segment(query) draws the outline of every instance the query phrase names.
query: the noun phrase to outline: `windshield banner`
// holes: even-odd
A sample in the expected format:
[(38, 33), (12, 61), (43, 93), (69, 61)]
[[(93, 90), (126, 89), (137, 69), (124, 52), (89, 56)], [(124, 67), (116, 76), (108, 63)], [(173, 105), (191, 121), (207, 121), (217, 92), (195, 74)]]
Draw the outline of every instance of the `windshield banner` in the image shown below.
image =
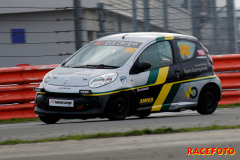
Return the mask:
[(130, 47), (137, 48), (143, 43), (138, 42), (126, 41), (110, 40), (106, 41), (96, 41), (92, 44), (95, 46), (115, 46)]

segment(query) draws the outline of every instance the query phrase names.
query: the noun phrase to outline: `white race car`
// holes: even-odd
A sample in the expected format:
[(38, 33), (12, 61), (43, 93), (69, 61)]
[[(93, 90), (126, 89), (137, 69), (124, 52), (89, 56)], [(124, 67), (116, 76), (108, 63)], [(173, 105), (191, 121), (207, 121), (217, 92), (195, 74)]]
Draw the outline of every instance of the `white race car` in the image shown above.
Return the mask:
[(128, 116), (134, 115), (143, 118), (155, 112), (174, 112), (189, 109), (196, 110), (201, 114), (210, 114), (214, 112), (221, 97), (221, 83), (218, 77), (214, 73), (212, 60), (207, 50), (195, 37), (179, 34), (148, 32), (139, 32), (137, 33), (125, 33), (106, 36), (93, 41), (83, 47), (70, 57), (58, 67), (46, 74), (42, 82), (39, 87), (34, 89), (37, 91), (35, 112), (43, 122), (50, 124), (55, 123), (61, 118), (77, 118), (84, 119), (98, 117), (106, 117), (112, 120), (118, 120), (123, 119)]

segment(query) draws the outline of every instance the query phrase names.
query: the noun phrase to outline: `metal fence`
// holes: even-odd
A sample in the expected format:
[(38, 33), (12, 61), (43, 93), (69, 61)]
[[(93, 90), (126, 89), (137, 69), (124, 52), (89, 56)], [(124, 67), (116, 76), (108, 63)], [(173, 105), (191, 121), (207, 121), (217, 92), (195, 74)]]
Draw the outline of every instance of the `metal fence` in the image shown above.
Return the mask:
[[(0, 14), (0, 57), (3, 63), (6, 62), (6, 64), (16, 60), (24, 60), (26, 64), (29, 61), (33, 61), (32, 65), (60, 63), (65, 58), (73, 53), (77, 49), (98, 37), (108, 34), (119, 32), (147, 31), (158, 32), (168, 32), (179, 33), (196, 36), (209, 51), (210, 55), (223, 54), (231, 54), (238, 53), (238, 32), (237, 28), (234, 4), (234, 0), (102, 0), (96, 1), (95, 7), (86, 7), (83, 3), (84, 0), (73, 0), (73, 6), (68, 6), (60, 8), (45, 8), (49, 11), (18, 14)], [(10, 37), (11, 31), (5, 29), (11, 27), (12, 25), (23, 26), (27, 28), (24, 33), (30, 40), (23, 43), (13, 44), (7, 41), (5, 37)], [(45, 9), (40, 6), (26, 7), (28, 8)], [(14, 6), (17, 10), (23, 8), (24, 4), (20, 7)], [(29, 51), (34, 49), (34, 53)], [(77, 46), (74, 48), (74, 43)], [(8, 7), (2, 7), (5, 9)], [(34, 15), (37, 15), (35, 19)]]
[(238, 53), (238, 47), (237, 40), (238, 36), (234, 4), (233, 0), (191, 0), (117, 0), (119, 1), (111, 0), (102, 0), (102, 3), (98, 5), (99, 29), (99, 33), (118, 32), (145, 31), (170, 32), (193, 35), (199, 39), (209, 50), (211, 54), (229, 54)]

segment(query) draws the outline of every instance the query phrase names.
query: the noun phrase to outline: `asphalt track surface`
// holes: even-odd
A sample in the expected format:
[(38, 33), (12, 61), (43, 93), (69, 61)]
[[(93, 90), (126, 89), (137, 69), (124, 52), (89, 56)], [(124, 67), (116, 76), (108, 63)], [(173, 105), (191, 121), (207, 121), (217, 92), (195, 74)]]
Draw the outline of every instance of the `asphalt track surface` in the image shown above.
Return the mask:
[[(240, 139), (239, 137), (240, 129), (234, 129), (232, 130), (204, 131), (205, 132), (193, 132), (172, 134), (156, 135), (135, 136), (125, 137), (109, 138), (97, 139), (93, 139), (77, 141), (49, 142), (44, 143), (28, 144), (0, 146), (0, 160), (184, 160), (188, 159), (199, 160), (203, 159), (206, 160), (240, 160)], [(200, 150), (202, 148), (233, 148), (236, 154), (231, 155), (227, 152), (221, 155), (216, 154), (210, 155), (188, 155), (188, 148), (196, 149)], [(206, 154), (206, 151), (202, 152)]]
[(0, 125), (0, 141), (15, 139), (29, 140), (38, 139), (59, 137), (63, 136), (81, 134), (90, 134), (104, 132), (122, 132), (139, 129), (147, 129), (145, 128), (153, 129), (166, 127), (177, 128), (184, 128), (204, 126), (217, 125), (240, 125), (240, 108), (233, 108), (229, 109), (218, 109), (211, 115), (200, 115), (196, 112), (192, 111), (187, 111), (176, 113), (159, 113), (150, 115), (150, 117), (145, 119), (141, 119), (136, 117), (131, 117), (121, 121), (110, 121), (106, 119), (100, 119), (78, 120), (61, 120), (56, 124), (51, 125), (47, 125), (41, 122), (32, 122), (28, 123), (12, 124)]
[[(161, 160), (170, 159), (174, 160), (193, 159), (240, 159), (240, 129), (226, 130), (170, 134), (123, 137), (112, 138), (94, 139), (75, 141), (51, 142), (44, 143), (26, 144), (0, 146), (0, 160), (39, 160), (43, 159), (60, 160), (123, 160)], [(152, 114), (148, 119), (140, 119), (135, 117), (131, 117), (122, 121), (109, 121), (105, 119), (75, 120), (62, 120), (58, 123), (53, 125), (47, 125), (41, 122), (36, 122), (0, 125), (0, 141), (11, 139), (38, 139), (63, 136), (68, 135), (97, 133), (102, 132), (122, 132), (137, 129), (152, 129), (166, 127), (176, 128), (205, 126), (214, 125), (240, 125), (240, 108), (232, 108), (230, 109), (218, 109), (213, 115), (200, 115), (196, 112), (188, 111), (177, 113), (164, 113)], [(187, 155), (187, 148), (197, 148), (234, 148), (236, 153), (233, 155), (196, 155)]]

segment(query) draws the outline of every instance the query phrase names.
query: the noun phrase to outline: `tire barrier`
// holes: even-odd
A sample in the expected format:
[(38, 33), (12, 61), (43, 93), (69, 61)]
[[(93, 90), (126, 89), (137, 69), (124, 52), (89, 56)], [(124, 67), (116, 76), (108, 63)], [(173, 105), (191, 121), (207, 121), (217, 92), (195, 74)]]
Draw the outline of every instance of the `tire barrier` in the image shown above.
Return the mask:
[(214, 67), (214, 71), (216, 72), (231, 71), (239, 71), (240, 69), (240, 54), (228, 54), (226, 55), (217, 55), (211, 56), (213, 60), (214, 64), (213, 63)]
[[(42, 80), (45, 74), (51, 70), (57, 67), (59, 65), (41, 65), (37, 66), (21, 65), (16, 66), (18, 67), (4, 68), (0, 68), (0, 119), (23, 118), (32, 118), (37, 116), (34, 113), (34, 103), (33, 103), (36, 93), (32, 88), (39, 86), (39, 84)], [(222, 98), (219, 104), (229, 104), (240, 103), (240, 54), (230, 54), (226, 55), (217, 55), (211, 56), (213, 60), (214, 69), (218, 77), (221, 79), (223, 92), (222, 94)]]
[(59, 65), (48, 65), (30, 66), (23, 66), (19, 65), (19, 67), (4, 68), (0, 68), (0, 85), (13, 84), (24, 84), (28, 83), (41, 82), (42, 79), (47, 72), (57, 67)]
[(225, 55), (217, 55), (211, 56), (213, 60), (214, 71), (215, 71), (217, 75), (220, 79), (222, 84), (222, 89), (223, 89), (221, 101), (220, 100), (219, 104), (229, 104), (240, 103), (240, 58), (240, 54), (229, 54)]
[(37, 117), (34, 113), (34, 104), (32, 103), (25, 103), (21, 104), (14, 104), (4, 105), (0, 106), (0, 119), (4, 119), (21, 118), (33, 118)]
[(4, 68), (0, 68), (0, 119), (23, 118), (33, 118), (37, 116), (34, 113), (34, 103), (31, 103), (34, 101), (36, 93), (33, 89), (34, 87), (38, 87), (40, 82), (41, 82), (45, 74), (51, 70), (57, 67), (59, 65), (41, 65), (37, 66), (21, 65), (16, 66), (18, 67)]

